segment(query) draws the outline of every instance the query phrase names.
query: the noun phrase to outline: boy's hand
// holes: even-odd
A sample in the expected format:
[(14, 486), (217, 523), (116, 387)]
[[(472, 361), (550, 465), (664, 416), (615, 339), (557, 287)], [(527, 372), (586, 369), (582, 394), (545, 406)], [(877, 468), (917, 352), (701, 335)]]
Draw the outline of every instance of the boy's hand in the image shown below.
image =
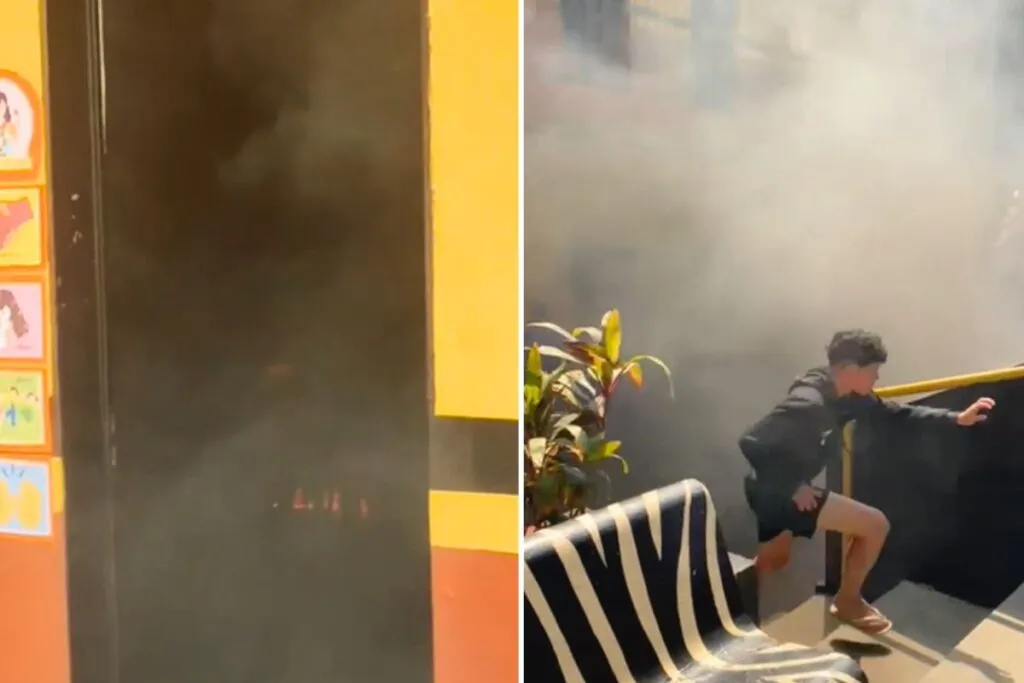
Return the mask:
[(814, 510), (819, 504), (819, 498), (818, 491), (813, 487), (809, 485), (802, 485), (797, 490), (792, 499), (798, 509), (803, 512)]
[(959, 414), (957, 418), (957, 425), (966, 427), (974, 425), (987, 419), (986, 413), (995, 407), (995, 402), (992, 398), (984, 397), (974, 402), (973, 404)]

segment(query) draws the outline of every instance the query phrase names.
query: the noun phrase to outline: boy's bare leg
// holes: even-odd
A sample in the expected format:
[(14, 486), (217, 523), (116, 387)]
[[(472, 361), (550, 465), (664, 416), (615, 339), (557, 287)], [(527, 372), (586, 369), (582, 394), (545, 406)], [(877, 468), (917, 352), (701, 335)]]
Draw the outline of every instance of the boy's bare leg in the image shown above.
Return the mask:
[(831, 493), (823, 505), (818, 518), (818, 529), (843, 533), (846, 538), (846, 548), (843, 571), (839, 591), (833, 600), (837, 617), (848, 620), (859, 620), (879, 615), (862, 599), (862, 588), (870, 571), (876, 563), (889, 531), (889, 522), (881, 511), (836, 493)]
[(793, 535), (791, 531), (785, 531), (769, 541), (760, 544), (755, 561), (755, 567), (758, 575), (779, 570), (787, 565), (790, 557)]

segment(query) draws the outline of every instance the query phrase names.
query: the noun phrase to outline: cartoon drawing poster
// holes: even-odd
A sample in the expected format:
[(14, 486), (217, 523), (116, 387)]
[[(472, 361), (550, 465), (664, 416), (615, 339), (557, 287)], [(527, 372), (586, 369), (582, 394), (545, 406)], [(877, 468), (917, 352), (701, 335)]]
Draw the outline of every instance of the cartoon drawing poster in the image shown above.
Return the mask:
[(7, 172), (33, 173), (38, 170), (39, 164), (38, 146), (36, 142), (38, 113), (37, 108), (38, 97), (31, 85), (24, 79), (14, 72), (0, 70), (0, 174)]
[(0, 24), (0, 183), (11, 184), (46, 185), (45, 117), (42, 95), (45, 91), (43, 72), (43, 48), (41, 39), (33, 37), (42, 35), (41, 10), (38, 2), (5, 3), (5, 18)]
[(19, 359), (44, 360), (45, 354), (43, 331), (44, 318), (43, 307), (44, 288), (42, 282), (5, 281), (0, 277), (0, 359)]
[(0, 535), (48, 537), (52, 532), (52, 510), (50, 476), (48, 463), (0, 458)]
[(43, 250), (42, 202), (40, 190), (35, 188), (0, 189), (0, 267), (38, 266), (42, 264)]
[(45, 386), (42, 372), (34, 370), (0, 370), (0, 447), (42, 447), (48, 444), (48, 426), (44, 398)]

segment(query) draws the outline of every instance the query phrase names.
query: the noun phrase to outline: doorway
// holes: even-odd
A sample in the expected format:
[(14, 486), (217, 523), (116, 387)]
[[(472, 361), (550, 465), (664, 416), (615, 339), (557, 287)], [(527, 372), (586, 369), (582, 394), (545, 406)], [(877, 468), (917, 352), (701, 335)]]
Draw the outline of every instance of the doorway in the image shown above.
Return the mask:
[[(90, 174), (96, 251), (95, 348), (91, 355), (73, 346), (74, 311), (60, 320), (62, 412), (69, 483), (69, 536), (104, 538), (104, 562), (70, 551), (74, 667), (89, 667), (83, 637), (102, 639), (108, 654), (103, 681), (254, 683), (430, 680), (429, 552), (427, 538), (427, 440), (421, 3), (325, 2), (278, 3), (189, 0), (168, 5), (112, 0), (64, 15), (51, 11), (51, 44), (66, 36), (66, 45), (51, 50), (54, 186), (70, 186), (73, 172)], [(72, 103), (80, 112), (88, 103), (90, 166), (72, 158)], [(57, 261), (70, 283), (88, 283), (80, 251), (57, 245)], [(75, 46), (90, 53), (88, 87), (58, 73)], [(90, 385), (104, 405), (79, 409), (87, 392), (75, 362), (95, 369), (98, 379)], [(82, 609), (87, 579), (107, 594), (98, 611)], [(89, 35), (75, 37), (67, 23), (85, 10)], [(72, 210), (55, 198), (55, 229)], [(91, 477), (92, 496), (87, 502), (82, 488)]]

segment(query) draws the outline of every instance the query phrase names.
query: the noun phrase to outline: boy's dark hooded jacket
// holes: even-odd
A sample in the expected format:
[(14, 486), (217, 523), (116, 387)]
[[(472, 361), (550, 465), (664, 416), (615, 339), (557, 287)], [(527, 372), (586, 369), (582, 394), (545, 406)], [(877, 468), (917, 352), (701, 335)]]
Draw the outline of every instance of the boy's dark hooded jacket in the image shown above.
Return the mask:
[(787, 395), (771, 412), (748, 429), (740, 439), (740, 449), (753, 468), (757, 487), (767, 492), (790, 496), (801, 486), (820, 474), (826, 463), (826, 445), (832, 436), (841, 434), (843, 426), (850, 420), (878, 416), (899, 420), (941, 424), (956, 424), (958, 413), (946, 410), (903, 404), (882, 399), (873, 394), (865, 396), (838, 396), (828, 368), (811, 369), (793, 383)]

